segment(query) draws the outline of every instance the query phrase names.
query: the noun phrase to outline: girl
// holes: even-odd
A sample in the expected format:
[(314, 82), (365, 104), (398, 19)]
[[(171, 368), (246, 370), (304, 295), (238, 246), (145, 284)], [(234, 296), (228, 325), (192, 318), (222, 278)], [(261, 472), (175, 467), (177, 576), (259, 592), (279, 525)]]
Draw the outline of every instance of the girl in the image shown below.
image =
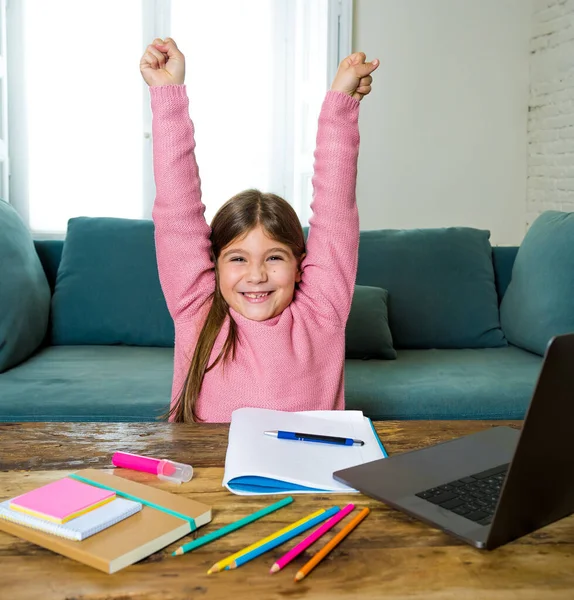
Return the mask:
[(194, 129), (188, 110), (185, 79), (185, 58), (171, 38), (153, 40), (140, 61), (140, 71), (150, 90), (153, 118), (153, 146), (156, 198), (153, 212), (158, 268), (163, 292), (175, 326), (175, 358), (170, 420), (181, 422), (196, 421), (229, 422), (234, 409), (247, 406), (289, 411), (344, 409), (344, 379), (345, 327), (350, 310), (358, 260), (359, 223), (355, 195), (356, 173), (359, 144), (358, 117), (360, 99), (371, 91), (372, 73), (380, 62), (366, 63), (364, 53), (354, 53), (342, 61), (320, 112), (313, 180), (314, 193), (307, 248), (298, 216), (286, 201), (274, 195), (248, 189), (227, 201), (214, 216), (210, 228), (205, 221), (195, 152)]

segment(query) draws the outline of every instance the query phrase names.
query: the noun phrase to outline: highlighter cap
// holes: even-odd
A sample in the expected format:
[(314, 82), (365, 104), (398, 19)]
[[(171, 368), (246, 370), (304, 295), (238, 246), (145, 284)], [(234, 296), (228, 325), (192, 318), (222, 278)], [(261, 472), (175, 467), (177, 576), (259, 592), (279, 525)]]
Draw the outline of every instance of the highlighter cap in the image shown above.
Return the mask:
[(193, 469), (191, 465), (184, 464), (164, 459), (165, 460), (160, 460), (157, 466), (157, 475), (159, 479), (173, 483), (181, 484), (181, 483), (190, 481), (193, 475)]

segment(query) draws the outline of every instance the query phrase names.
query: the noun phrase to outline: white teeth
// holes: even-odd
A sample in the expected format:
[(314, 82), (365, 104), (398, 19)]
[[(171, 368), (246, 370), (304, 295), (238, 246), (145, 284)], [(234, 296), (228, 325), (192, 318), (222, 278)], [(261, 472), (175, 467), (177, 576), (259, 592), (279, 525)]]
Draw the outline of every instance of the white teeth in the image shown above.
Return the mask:
[(268, 295), (270, 293), (268, 292), (264, 293), (257, 294), (251, 293), (244, 293), (245, 296), (256, 299), (256, 298), (260, 298)]

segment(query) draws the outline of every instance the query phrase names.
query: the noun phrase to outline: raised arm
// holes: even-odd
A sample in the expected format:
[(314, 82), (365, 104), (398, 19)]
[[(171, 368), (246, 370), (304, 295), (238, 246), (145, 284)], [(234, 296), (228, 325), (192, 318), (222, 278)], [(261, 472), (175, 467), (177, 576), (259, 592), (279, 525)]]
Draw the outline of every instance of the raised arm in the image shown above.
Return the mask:
[(189, 116), (186, 88), (183, 84), (185, 73), (185, 60), (172, 39), (156, 40), (148, 47), (140, 65), (142, 75), (150, 87), (150, 91), (153, 119), (152, 124), (154, 172), (156, 188), (156, 196), (153, 212), (158, 269), (163, 292), (171, 315), (174, 320), (193, 318), (199, 308), (214, 290), (215, 278), (210, 253), (210, 229), (204, 218), (205, 207), (201, 201), (201, 184), (194, 152), (195, 145), (193, 124)]
[(307, 245), (307, 255), (302, 265), (303, 273), (300, 292), (309, 298), (324, 316), (344, 326), (350, 310), (357, 270), (359, 234), (359, 221), (356, 200), (356, 181), (359, 146), (359, 132), (358, 125), (359, 101), (370, 92), (371, 74), (380, 62), (365, 63), (365, 54), (356, 53), (343, 60), (331, 87), (323, 103), (319, 119), (314, 165), (312, 214)]

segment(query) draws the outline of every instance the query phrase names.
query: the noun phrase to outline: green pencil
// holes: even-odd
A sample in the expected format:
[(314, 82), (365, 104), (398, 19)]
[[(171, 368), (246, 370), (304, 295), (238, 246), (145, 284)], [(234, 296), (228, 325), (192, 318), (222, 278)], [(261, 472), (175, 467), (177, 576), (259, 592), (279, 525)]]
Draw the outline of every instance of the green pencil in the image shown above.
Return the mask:
[(248, 524), (289, 504), (293, 501), (293, 497), (289, 496), (252, 514), (213, 532), (185, 544), (172, 553), (173, 556), (177, 555), (181, 555), (204, 545)]

